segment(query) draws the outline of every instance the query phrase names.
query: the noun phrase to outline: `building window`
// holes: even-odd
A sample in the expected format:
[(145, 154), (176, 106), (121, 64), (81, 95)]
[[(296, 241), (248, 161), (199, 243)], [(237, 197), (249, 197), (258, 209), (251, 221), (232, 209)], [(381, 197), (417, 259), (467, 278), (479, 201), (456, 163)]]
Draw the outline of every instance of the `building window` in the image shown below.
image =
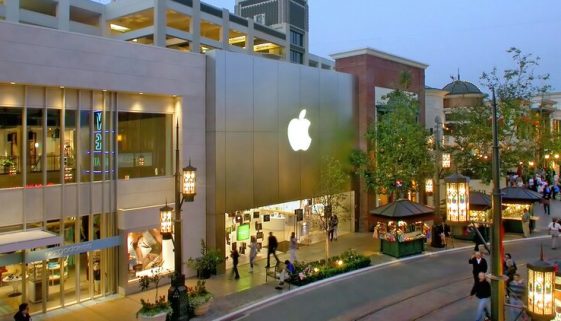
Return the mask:
[(43, 136), (43, 109), (30, 109), (27, 110), (27, 128), (28, 132), (27, 143), (27, 178), (26, 185), (30, 187), (41, 185), (43, 184), (42, 173), (44, 141)]
[(254, 15), (254, 21), (257, 23), (264, 25), (266, 24), (265, 21), (265, 13), (261, 13), (261, 14)]
[(22, 148), (24, 144), (22, 126), (22, 114), (23, 110), (20, 108), (2, 108), (0, 111), (0, 188), (22, 187)]
[(292, 63), (296, 63), (301, 64), (303, 63), (303, 54), (300, 52), (291, 50), (290, 53), (290, 58)]
[(172, 152), (171, 147), (171, 126), (172, 116), (164, 114), (156, 114), (138, 113), (120, 112), (118, 119), (118, 158), (119, 178), (124, 179), (167, 175), (171, 175), (171, 161), (170, 156)]
[(296, 45), (302, 47), (304, 47), (304, 43), (303, 36), (301, 33), (291, 30), (290, 33), (290, 38), (291, 44)]
[(561, 133), (561, 120), (554, 119), (552, 122), (552, 129), (553, 133)]
[(128, 279), (133, 280), (142, 276), (163, 273), (167, 273), (174, 270), (173, 261), (174, 257), (172, 240), (163, 238), (159, 230), (154, 228), (149, 230), (141, 231), (129, 232), (127, 237), (128, 251)]

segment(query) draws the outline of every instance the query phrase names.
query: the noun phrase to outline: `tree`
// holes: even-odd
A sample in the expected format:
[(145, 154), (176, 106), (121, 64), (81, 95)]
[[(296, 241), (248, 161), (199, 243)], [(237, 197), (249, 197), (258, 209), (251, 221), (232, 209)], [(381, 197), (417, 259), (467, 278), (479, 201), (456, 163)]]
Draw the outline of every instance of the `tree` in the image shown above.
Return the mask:
[(325, 156), (322, 160), (320, 183), (320, 196), (317, 198), (322, 205), (324, 209), (322, 213), (317, 213), (313, 216), (316, 220), (315, 222), (326, 234), (326, 258), (330, 258), (330, 250), (328, 232), (329, 234), (330, 220), (333, 214), (336, 214), (337, 209), (341, 209), (346, 210), (343, 201), (345, 197), (342, 193), (349, 182), (349, 174), (345, 169), (342, 163), (333, 157)]
[[(507, 52), (512, 55), (514, 66), (501, 72), (495, 67), (491, 72), (483, 73), (481, 77), (482, 85), (490, 90), (495, 90), (497, 99), (499, 122), (499, 139), (501, 170), (505, 173), (534, 160), (541, 161), (544, 150), (556, 148), (560, 141), (558, 135), (553, 135), (549, 128), (547, 117), (540, 104), (537, 108), (533, 108), (533, 100), (542, 96), (550, 88), (546, 83), (549, 75), (535, 75), (535, 69), (539, 64), (539, 58), (535, 58), (530, 54), (523, 54), (518, 48), (510, 48)], [(486, 182), (491, 181), (492, 131), (491, 120), (492, 114), (490, 101), (482, 106), (469, 106), (455, 109), (448, 115), (448, 119), (452, 121), (450, 134), (453, 138), (454, 143), (450, 147), (458, 170), (466, 175), (481, 179)]]
[(380, 115), (378, 123), (372, 123), (366, 134), (370, 146), (367, 153), (358, 150), (353, 152), (351, 159), (356, 171), (365, 181), (368, 190), (388, 195), (392, 198), (396, 196), (401, 197), (401, 193), (408, 191), (416, 191), (420, 183), (431, 177), (434, 171), (434, 167), (429, 148), (429, 132), (416, 121), (419, 109), (417, 100), (412, 94), (398, 90), (387, 95), (387, 102), (382, 109), (387, 113)]

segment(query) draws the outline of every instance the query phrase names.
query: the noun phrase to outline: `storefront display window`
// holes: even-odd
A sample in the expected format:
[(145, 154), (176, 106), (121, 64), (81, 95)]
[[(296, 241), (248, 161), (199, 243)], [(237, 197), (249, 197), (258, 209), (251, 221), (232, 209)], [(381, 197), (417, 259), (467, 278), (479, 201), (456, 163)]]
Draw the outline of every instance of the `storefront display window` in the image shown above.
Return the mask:
[(80, 111), (80, 136), (79, 140), (80, 148), (80, 155), (81, 159), (80, 166), (81, 170), (80, 177), (80, 182), (88, 182), (92, 179), (90, 178), (91, 170), (91, 144), (90, 139), (92, 135), (90, 128), (91, 111)]
[(65, 123), (64, 142), (63, 151), (64, 179), (65, 183), (71, 183), (76, 182), (76, 143), (77, 139), (76, 134), (76, 111), (72, 110), (65, 110)]
[(159, 114), (136, 113), (120, 112), (118, 119), (118, 127), (119, 129), (117, 138), (119, 154), (118, 162), (119, 172), (120, 179), (168, 175), (171, 173), (171, 160), (169, 156), (171, 153), (171, 115)]
[(26, 145), (27, 159), (27, 177), (26, 186), (29, 187), (39, 186), (43, 184), (42, 170), (43, 160), (43, 152), (44, 148), (43, 143), (43, 109), (27, 109), (27, 141)]
[(46, 164), (47, 172), (47, 184), (60, 184), (60, 169), (61, 159), (60, 132), (61, 110), (47, 110), (47, 121), (46, 154), (47, 166)]
[(18, 187), (22, 186), (22, 144), (23, 140), (22, 125), (22, 114), (23, 110), (20, 108), (0, 108), (0, 188)]
[(150, 275), (156, 273), (168, 273), (173, 271), (173, 245), (171, 240), (164, 240), (159, 230), (155, 228), (144, 231), (132, 232), (128, 233), (127, 241), (128, 247), (128, 260), (129, 280), (135, 279), (145, 275)]

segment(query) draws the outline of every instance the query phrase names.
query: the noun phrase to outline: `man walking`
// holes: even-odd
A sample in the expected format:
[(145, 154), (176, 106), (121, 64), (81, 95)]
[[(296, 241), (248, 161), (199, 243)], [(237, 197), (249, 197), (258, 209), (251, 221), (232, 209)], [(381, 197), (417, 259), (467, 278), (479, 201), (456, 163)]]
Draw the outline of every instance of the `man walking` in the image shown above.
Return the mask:
[(291, 234), (289, 246), (290, 256), (290, 262), (296, 262), (296, 251), (298, 247), (298, 244), (297, 239), (295, 235), (295, 232), (292, 232)]
[(489, 320), (491, 304), (490, 300), (491, 292), (491, 287), (488, 281), (484, 272), (480, 272), (477, 276), (477, 280), (472, 289), (470, 294), (473, 298), (474, 294), (478, 299), (478, 305), (476, 315), (476, 320), (478, 321)]
[(548, 229), (549, 233), (551, 236), (552, 243), (551, 247), (552, 249), (556, 249), (557, 245), (557, 240), (559, 237), (561, 229), (561, 225), (558, 222), (556, 218), (552, 218), (552, 222), (548, 224)]
[(236, 247), (234, 247), (231, 252), (231, 257), (233, 261), (233, 271), (234, 277), (236, 280), (240, 278), (238, 270), (239, 257), (239, 253)]
[(276, 238), (273, 234), (272, 232), (269, 233), (268, 242), (268, 249), (267, 262), (267, 266), (265, 267), (269, 268), (270, 266), (270, 256), (272, 253), (276, 260), (276, 265), (280, 265), (280, 261), (276, 254), (276, 250), (278, 246), (278, 243)]
[(551, 191), (550, 187), (546, 183), (543, 190), (543, 196), (542, 201), (544, 209), (544, 213), (548, 215), (550, 215), (550, 207)]
[(468, 262), (473, 266), (472, 270), (474, 281), (476, 285), (479, 279), (479, 274), (481, 273), (485, 274), (487, 272), (487, 268), (488, 268), (486, 260), (482, 257), (480, 252), (475, 252), (469, 260)]
[(528, 210), (526, 210), (522, 216), (521, 218), (522, 224), (523, 234), (525, 238), (529, 237), (530, 235), (530, 214)]

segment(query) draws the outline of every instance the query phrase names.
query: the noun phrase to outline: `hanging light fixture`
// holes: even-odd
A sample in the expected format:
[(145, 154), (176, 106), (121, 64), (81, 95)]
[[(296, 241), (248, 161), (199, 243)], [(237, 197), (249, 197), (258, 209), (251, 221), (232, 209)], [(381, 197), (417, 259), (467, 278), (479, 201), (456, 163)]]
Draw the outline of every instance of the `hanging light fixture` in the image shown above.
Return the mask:
[(446, 199), (447, 217), (447, 221), (451, 223), (463, 223), (468, 222), (469, 204), (469, 178), (460, 174), (454, 174), (446, 178), (445, 177), (446, 187)]
[(442, 168), (446, 168), (447, 169), (451, 167), (451, 155), (448, 153), (443, 153), (442, 156)]
[(543, 260), (543, 246), (540, 255), (540, 260), (527, 264), (528, 272), (528, 294), (527, 309), (533, 320), (551, 320), (555, 317), (554, 296), (555, 266)]
[(160, 231), (162, 235), (165, 239), (170, 239), (173, 232), (173, 208), (167, 205), (167, 202), (164, 207), (160, 208)]
[(427, 179), (425, 183), (425, 189), (426, 193), (433, 193), (433, 180), (431, 179)]
[(193, 201), (196, 194), (196, 167), (191, 166), (191, 162), (189, 159), (189, 165), (183, 169), (183, 175), (182, 194), (186, 201)]

